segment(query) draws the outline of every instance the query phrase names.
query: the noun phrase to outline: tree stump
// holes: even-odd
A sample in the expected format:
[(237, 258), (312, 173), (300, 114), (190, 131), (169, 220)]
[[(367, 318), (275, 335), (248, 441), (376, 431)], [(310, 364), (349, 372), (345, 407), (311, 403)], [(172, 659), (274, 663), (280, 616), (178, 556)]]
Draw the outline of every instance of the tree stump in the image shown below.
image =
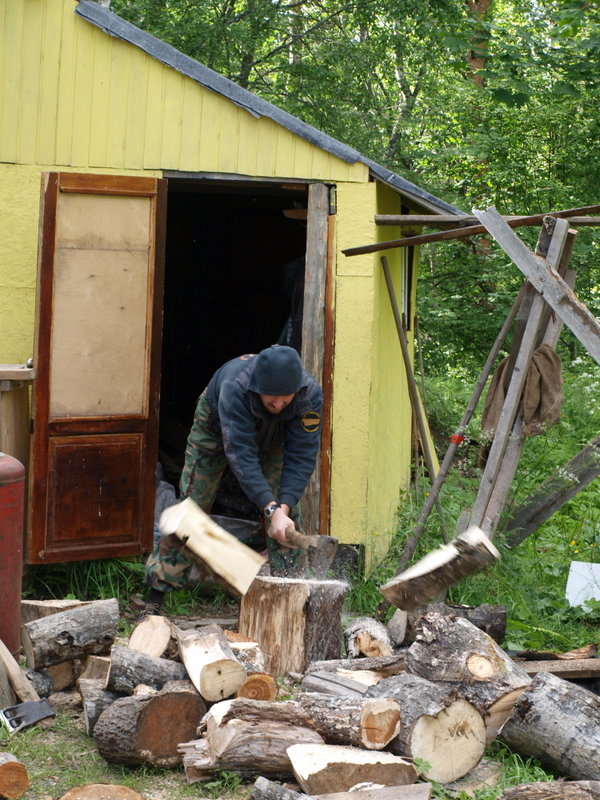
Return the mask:
[(29, 787), (29, 777), (25, 766), (12, 754), (8, 752), (0, 752), (0, 796), (10, 800), (21, 797)]
[(315, 660), (339, 658), (341, 649), (341, 614), (343, 602), (349, 586), (344, 581), (277, 578), (258, 575), (241, 601), (239, 624), (239, 632), (258, 642), (267, 660), (267, 671), (276, 677), (284, 675), (289, 671), (302, 673), (309, 662)]
[(394, 698), (400, 706), (400, 726), (398, 735), (390, 744), (389, 749), (395, 753), (411, 759), (421, 759), (431, 765), (424, 773), (425, 777), (442, 784), (454, 781), (462, 777), (479, 763), (484, 752), (486, 743), (485, 725), (481, 715), (472, 705), (452, 691), (414, 675), (405, 674), (387, 678), (368, 690), (367, 696)]
[(100, 716), (94, 728), (94, 736), (100, 753), (108, 762), (136, 766), (146, 765), (167, 768), (181, 766), (181, 757), (177, 750), (179, 743), (194, 735), (206, 710), (205, 703), (189, 681), (176, 681), (167, 684), (157, 693), (125, 697), (115, 701)]
[(109, 651), (116, 637), (116, 629), (119, 619), (119, 607), (116, 599), (96, 601), (31, 621), (22, 626), (22, 642), (28, 668), (35, 670), (74, 659), (83, 659), (92, 654), (101, 654)]
[(111, 651), (110, 666), (104, 688), (124, 694), (131, 695), (138, 684), (145, 684), (159, 690), (168, 682), (188, 679), (187, 671), (183, 664), (165, 659), (149, 656), (119, 645), (114, 645)]
[(203, 698), (209, 701), (218, 702), (234, 694), (243, 684), (246, 679), (246, 672), (235, 656), (221, 628), (217, 625), (211, 625), (195, 630), (182, 631), (176, 628), (176, 638), (178, 643), (180, 656), (185, 665), (188, 674), (192, 682)]
[(500, 740), (519, 753), (537, 758), (552, 769), (565, 776), (580, 780), (600, 781), (600, 698), (583, 688), (548, 673), (539, 673), (521, 695), (498, 736)]
[(358, 748), (329, 745), (295, 744), (287, 750), (297, 780), (304, 792), (309, 795), (328, 794), (334, 792), (349, 791), (358, 784), (367, 782), (387, 786), (413, 784), (417, 778), (417, 773), (413, 765), (401, 758), (390, 753), (369, 751)]

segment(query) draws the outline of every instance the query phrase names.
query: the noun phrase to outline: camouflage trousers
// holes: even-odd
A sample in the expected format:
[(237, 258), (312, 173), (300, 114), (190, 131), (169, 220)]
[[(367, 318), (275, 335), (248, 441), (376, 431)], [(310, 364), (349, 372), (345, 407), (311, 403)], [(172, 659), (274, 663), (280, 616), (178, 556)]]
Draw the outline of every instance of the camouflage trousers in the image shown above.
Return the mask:
[[(228, 464), (219, 427), (213, 421), (204, 390), (198, 402), (192, 427), (187, 442), (184, 465), (180, 480), (180, 494), (182, 498), (191, 497), (206, 513), (210, 513), (222, 477)], [(187, 585), (193, 559), (176, 535), (172, 534), (158, 539), (146, 564), (146, 580), (149, 586), (163, 592), (183, 588)], [(271, 575), (297, 575), (303, 573), (306, 563), (306, 551), (281, 546), (275, 539), (265, 537)], [(273, 496), (277, 497), (281, 477), (283, 452), (280, 446), (259, 455), (263, 474), (273, 490)], [(294, 511), (292, 517), (297, 518)]]

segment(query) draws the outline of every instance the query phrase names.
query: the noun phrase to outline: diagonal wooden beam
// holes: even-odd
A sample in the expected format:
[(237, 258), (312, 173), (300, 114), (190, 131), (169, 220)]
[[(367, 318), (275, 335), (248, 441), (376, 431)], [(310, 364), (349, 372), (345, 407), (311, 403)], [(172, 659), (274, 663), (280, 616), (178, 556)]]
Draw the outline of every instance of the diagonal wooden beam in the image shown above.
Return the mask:
[(516, 235), (492, 206), (485, 211), (473, 209), (474, 214), (544, 299), (570, 329), (587, 350), (595, 361), (600, 364), (600, 323), (577, 297), (568, 285), (549, 262), (549, 258), (545, 259), (535, 255)]

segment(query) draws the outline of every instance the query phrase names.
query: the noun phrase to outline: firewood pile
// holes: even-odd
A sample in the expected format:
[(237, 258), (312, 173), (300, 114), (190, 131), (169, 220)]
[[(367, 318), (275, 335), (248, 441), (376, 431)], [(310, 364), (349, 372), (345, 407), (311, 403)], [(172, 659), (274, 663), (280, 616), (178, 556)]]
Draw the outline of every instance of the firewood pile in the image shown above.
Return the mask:
[[(248, 627), (260, 634), (254, 615), (242, 607), (238, 632), (214, 624), (185, 629), (158, 615), (139, 622), (126, 642), (117, 639), (119, 611), (116, 599), (75, 604), (64, 610), (42, 608), (22, 626), (27, 669), (17, 677), (5, 651), (1, 659), (16, 700), (22, 700), (23, 682), (30, 687), (29, 700), (63, 690), (79, 693), (86, 733), (94, 739), (99, 752), (109, 763), (183, 769), (187, 783), (209, 781), (217, 770), (234, 771), (253, 783), (252, 800), (303, 800), (327, 796), (332, 800), (378, 800), (425, 800), (432, 796), (433, 782), (452, 788), (456, 781), (475, 774), (488, 744), (496, 738), (524, 757), (533, 756), (566, 780), (553, 781), (545, 795), (540, 784), (504, 790), (503, 798), (600, 798), (600, 699), (588, 690), (547, 670), (528, 671), (528, 662), (513, 659), (498, 644), (504, 637), (502, 606), (483, 606), (473, 609), (434, 603), (394, 615), (387, 625), (363, 616), (344, 626), (327, 611), (327, 627), (339, 631), (337, 657), (333, 659), (331, 637), (314, 637), (300, 630), (291, 670), (272, 630), (261, 636), (248, 637)], [(25, 768), (9, 753), (0, 754), (0, 796), (19, 798), (29, 785)], [(320, 654), (314, 641), (322, 641), (325, 652)], [(287, 681), (286, 696), (277, 694)]]

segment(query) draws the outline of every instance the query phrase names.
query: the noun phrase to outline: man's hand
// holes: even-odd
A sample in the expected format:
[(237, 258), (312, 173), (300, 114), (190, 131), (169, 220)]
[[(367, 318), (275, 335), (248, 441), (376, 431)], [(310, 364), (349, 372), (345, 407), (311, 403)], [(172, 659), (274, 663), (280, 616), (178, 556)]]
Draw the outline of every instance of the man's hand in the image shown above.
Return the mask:
[(285, 534), (286, 529), (290, 527), (294, 527), (294, 523), (289, 514), (291, 509), (287, 504), (283, 504), (274, 511), (267, 533), (268, 537), (275, 539), (284, 545), (291, 546), (288, 541)]

